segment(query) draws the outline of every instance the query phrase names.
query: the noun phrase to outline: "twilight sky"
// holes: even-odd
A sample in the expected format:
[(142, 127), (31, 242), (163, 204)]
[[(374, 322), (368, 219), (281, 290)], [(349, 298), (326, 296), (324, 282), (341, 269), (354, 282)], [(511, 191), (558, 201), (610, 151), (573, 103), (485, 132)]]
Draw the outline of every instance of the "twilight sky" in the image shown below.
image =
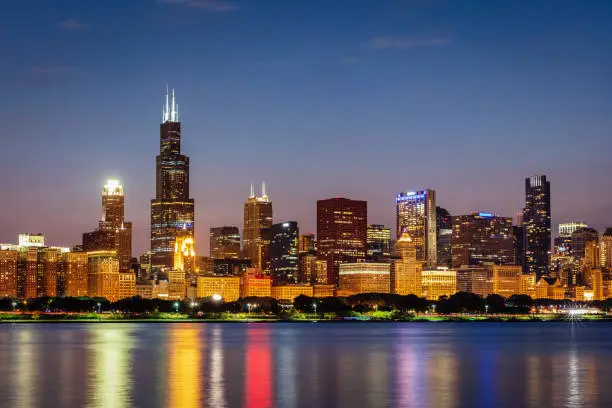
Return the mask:
[(417, 0), (405, 1), (247, 1), (181, 0), (33, 1), (3, 1), (0, 16), (0, 48), (1, 192), (0, 242), (16, 242), (18, 232), (44, 232), (50, 245), (70, 246), (80, 242), (82, 233), (94, 229), (100, 216), (100, 192), (107, 177), (118, 177), (126, 187), (127, 219), (134, 222), (134, 255), (149, 248), (149, 205), (155, 189), (155, 157), (159, 149), (159, 126), (164, 86), (175, 87), (181, 113), (184, 152), (191, 157), (191, 195), (196, 199), (196, 236), (199, 253), (208, 254), (208, 227), (242, 224), (242, 213), (250, 182), (266, 181), (274, 206), (274, 222), (297, 220), (302, 232), (316, 231), (316, 200), (336, 196), (368, 200), (369, 223), (384, 223), (394, 228), (394, 195), (400, 191), (430, 188), (437, 190), (438, 204), (456, 215), (484, 209), (510, 217), (524, 205), (524, 177), (545, 173), (551, 181), (553, 224), (580, 219), (601, 230), (612, 222), (612, 1), (569, 1)]

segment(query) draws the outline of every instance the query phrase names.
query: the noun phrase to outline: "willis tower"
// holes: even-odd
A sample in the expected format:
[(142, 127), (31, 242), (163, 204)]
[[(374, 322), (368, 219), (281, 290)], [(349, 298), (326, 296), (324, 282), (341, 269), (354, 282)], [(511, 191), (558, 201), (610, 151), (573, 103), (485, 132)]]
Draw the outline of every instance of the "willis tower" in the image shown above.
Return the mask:
[(189, 157), (182, 154), (180, 148), (181, 126), (179, 120), (178, 110), (173, 89), (170, 102), (168, 92), (166, 90), (165, 103), (162, 109), (162, 121), (160, 127), (160, 153), (156, 158), (156, 197), (151, 202), (151, 262), (154, 275), (158, 278), (167, 276), (167, 271), (171, 269), (174, 265), (175, 244), (177, 237), (194, 238), (194, 201), (189, 195)]

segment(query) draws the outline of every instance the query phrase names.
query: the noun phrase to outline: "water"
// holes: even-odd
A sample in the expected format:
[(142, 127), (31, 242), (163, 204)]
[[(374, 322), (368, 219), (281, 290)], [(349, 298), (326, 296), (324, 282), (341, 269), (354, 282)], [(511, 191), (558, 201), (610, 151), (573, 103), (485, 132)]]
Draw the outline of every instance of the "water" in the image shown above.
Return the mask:
[(24, 324), (0, 324), (0, 407), (181, 407), (350, 407), (612, 407), (612, 323), (397, 323), (209, 324), (176, 323)]

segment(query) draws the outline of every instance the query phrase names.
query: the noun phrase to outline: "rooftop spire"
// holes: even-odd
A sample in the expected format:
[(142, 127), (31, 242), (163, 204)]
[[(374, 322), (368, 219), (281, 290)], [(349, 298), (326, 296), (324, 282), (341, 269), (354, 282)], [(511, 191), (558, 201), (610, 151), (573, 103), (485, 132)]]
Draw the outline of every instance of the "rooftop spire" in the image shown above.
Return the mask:
[(174, 88), (172, 89), (171, 102), (170, 99), (168, 84), (167, 87), (165, 97), (165, 104), (162, 110), (162, 123), (169, 122), (178, 122), (178, 105), (175, 99), (175, 93)]
[(266, 197), (267, 196), (266, 191), (266, 184), (264, 180), (262, 183), (262, 197)]
[(255, 197), (254, 186), (252, 182), (250, 185), (250, 196), (249, 196), (250, 198)]

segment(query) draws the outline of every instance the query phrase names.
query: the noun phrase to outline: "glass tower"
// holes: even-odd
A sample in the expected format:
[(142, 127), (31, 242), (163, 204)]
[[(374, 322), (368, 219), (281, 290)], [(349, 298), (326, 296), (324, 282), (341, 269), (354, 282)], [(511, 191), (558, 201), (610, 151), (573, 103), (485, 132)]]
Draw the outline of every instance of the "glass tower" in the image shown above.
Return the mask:
[(526, 201), (523, 220), (525, 229), (525, 248), (524, 271), (530, 273), (535, 272), (537, 279), (547, 275), (551, 248), (551, 216), (550, 183), (546, 179), (546, 175), (536, 175), (525, 179), (526, 191)]

